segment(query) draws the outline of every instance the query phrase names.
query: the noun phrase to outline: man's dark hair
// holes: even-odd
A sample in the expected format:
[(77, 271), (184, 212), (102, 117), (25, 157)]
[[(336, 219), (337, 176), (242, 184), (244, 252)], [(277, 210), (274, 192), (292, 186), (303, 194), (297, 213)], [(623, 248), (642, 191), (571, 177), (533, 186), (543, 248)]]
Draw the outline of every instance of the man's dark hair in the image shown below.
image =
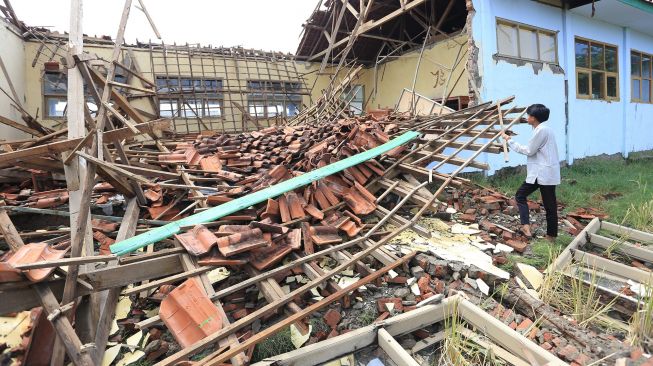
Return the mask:
[(547, 107), (542, 104), (531, 104), (527, 109), (527, 114), (534, 117), (538, 122), (542, 123), (548, 120), (550, 112), (550, 111)]

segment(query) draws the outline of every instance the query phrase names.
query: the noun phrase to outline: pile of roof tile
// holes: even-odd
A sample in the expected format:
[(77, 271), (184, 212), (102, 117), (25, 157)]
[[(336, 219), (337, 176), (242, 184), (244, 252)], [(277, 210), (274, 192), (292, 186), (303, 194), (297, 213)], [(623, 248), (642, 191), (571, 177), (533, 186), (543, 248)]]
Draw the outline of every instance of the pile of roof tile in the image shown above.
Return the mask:
[[(281, 260), (293, 250), (303, 248), (306, 253), (314, 253), (314, 246), (342, 243), (342, 235), (351, 238), (359, 234), (364, 227), (362, 217), (373, 212), (376, 207), (376, 197), (364, 187), (372, 178), (381, 176), (385, 168), (374, 158), (362, 164), (345, 169), (342, 173), (331, 175), (310, 185), (269, 200), (254, 210), (245, 210), (227, 217), (227, 221), (249, 221), (248, 225), (222, 225), (215, 233), (201, 225), (176, 237), (191, 254), (210, 256), (204, 262), (228, 264), (242, 263), (246, 260), (259, 270), (267, 269)], [(397, 127), (391, 124), (382, 125), (373, 120), (352, 119), (340, 121), (332, 126), (310, 127), (272, 127), (259, 131), (235, 135), (219, 134), (209, 137), (201, 136), (192, 144), (178, 144), (174, 152), (157, 156), (161, 163), (182, 163), (197, 167), (207, 175), (219, 178), (224, 181), (224, 191), (209, 195), (206, 202), (210, 205), (218, 205), (284, 181), (304, 172), (319, 168), (380, 145), (390, 140), (389, 133), (397, 132)], [(284, 224), (294, 223), (304, 221), (302, 227), (289, 230)], [(395, 149), (386, 155), (395, 157), (402, 149)], [(155, 196), (149, 189), (145, 196)], [(157, 202), (161, 201), (160, 195), (156, 195)], [(150, 214), (155, 217), (150, 207)]]

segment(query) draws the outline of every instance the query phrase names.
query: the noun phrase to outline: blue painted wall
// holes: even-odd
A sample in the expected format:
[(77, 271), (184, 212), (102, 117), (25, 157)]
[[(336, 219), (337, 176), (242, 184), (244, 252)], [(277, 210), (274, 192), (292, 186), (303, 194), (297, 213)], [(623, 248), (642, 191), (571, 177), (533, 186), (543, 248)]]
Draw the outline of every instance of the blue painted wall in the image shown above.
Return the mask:
[[(634, 151), (653, 149), (653, 104), (632, 103), (630, 93), (630, 48), (653, 54), (653, 36), (639, 33), (625, 27), (604, 22), (557, 8), (526, 0), (473, 0), (476, 13), (472, 22), (472, 36), (479, 50), (479, 72), (483, 82), (479, 90), (482, 101), (496, 100), (515, 94), (515, 105), (526, 106), (535, 103), (545, 104), (552, 110), (548, 124), (555, 130), (560, 159), (572, 163), (574, 159), (601, 154), (628, 153)], [(576, 99), (574, 39), (577, 36), (619, 46), (619, 68), (620, 100), (614, 102)], [(501, 18), (557, 32), (558, 63), (565, 73), (557, 73), (545, 63), (541, 70), (535, 70), (532, 63), (516, 64), (493, 58), (497, 51), (496, 18)], [(490, 174), (503, 167), (525, 165), (526, 157), (510, 152), (510, 162), (504, 163), (502, 155), (486, 154), (485, 159), (491, 166)], [(520, 135), (515, 138), (518, 142), (526, 143), (531, 135), (530, 126), (521, 125), (513, 130)], [(565, 81), (568, 82), (569, 120), (565, 119)]]

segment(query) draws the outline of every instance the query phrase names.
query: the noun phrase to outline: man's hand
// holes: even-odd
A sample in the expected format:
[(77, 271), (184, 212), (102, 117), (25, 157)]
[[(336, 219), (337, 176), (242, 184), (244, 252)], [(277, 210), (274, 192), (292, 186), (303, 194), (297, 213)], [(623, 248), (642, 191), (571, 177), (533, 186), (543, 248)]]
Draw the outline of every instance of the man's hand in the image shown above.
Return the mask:
[(505, 131), (502, 131), (501, 133), (501, 137), (506, 141), (508, 141), (512, 138), (508, 135), (507, 135)]

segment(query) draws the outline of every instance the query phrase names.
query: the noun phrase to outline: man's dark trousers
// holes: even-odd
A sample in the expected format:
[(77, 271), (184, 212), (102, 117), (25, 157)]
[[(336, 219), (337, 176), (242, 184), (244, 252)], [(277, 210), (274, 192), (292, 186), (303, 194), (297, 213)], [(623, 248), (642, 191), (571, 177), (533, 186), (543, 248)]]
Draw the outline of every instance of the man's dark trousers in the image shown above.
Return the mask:
[(524, 182), (516, 192), (516, 199), (520, 215), (521, 225), (530, 224), (529, 211), (527, 201), (527, 197), (539, 188), (542, 198), (544, 207), (546, 212), (547, 230), (547, 236), (557, 237), (558, 231), (558, 224), (557, 203), (555, 191), (556, 187), (555, 185), (540, 185), (536, 180), (533, 184)]

